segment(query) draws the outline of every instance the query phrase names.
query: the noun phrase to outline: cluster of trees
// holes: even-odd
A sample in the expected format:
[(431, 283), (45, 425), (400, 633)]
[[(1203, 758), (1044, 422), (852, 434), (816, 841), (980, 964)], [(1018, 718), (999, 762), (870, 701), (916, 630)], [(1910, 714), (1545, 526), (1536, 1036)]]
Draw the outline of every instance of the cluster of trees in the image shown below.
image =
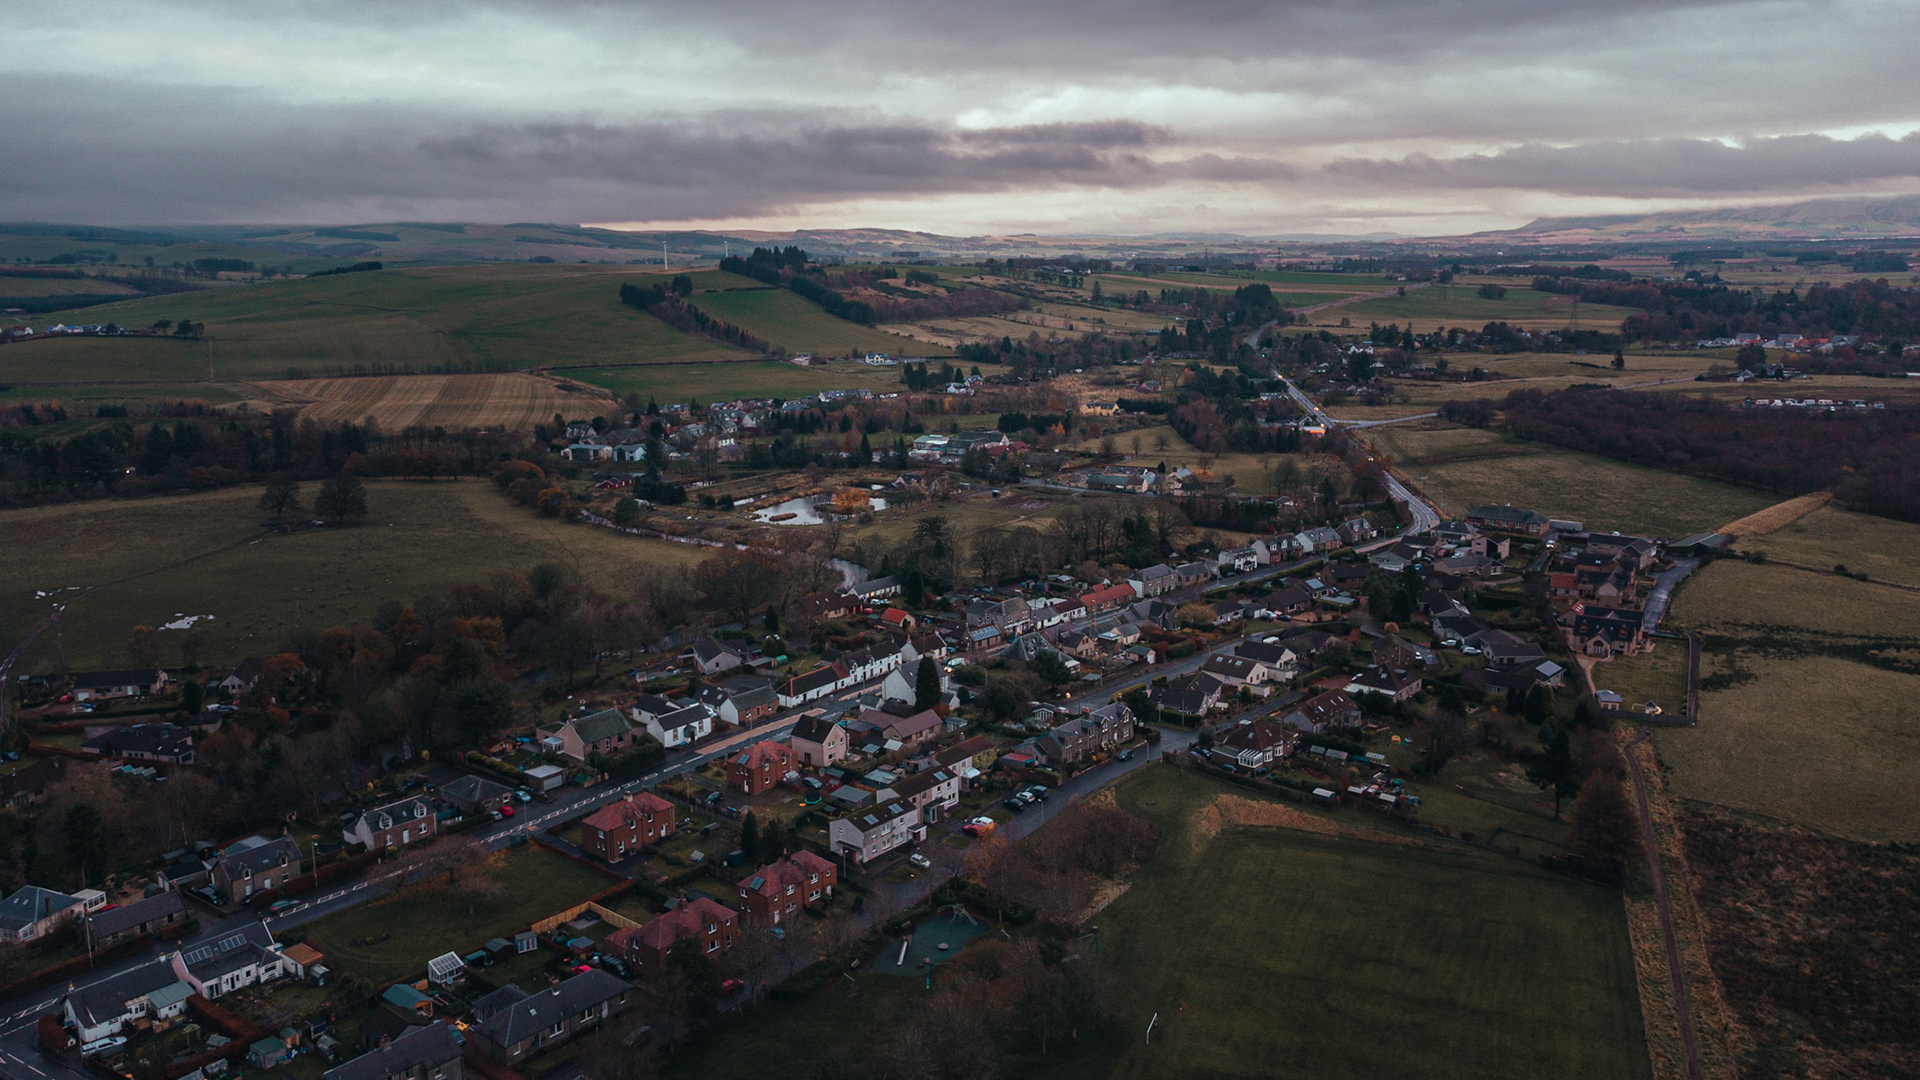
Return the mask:
[(1622, 322), (1622, 333), (1631, 340), (1681, 340), (1732, 336), (1739, 333), (1756, 333), (1768, 338), (1793, 332), (1812, 337), (1850, 334), (1888, 340), (1920, 338), (1920, 289), (1892, 286), (1885, 280), (1860, 280), (1838, 284), (1816, 283), (1804, 292), (1737, 288), (1721, 283), (1600, 280), (1563, 277), (1539, 277), (1532, 283), (1535, 289), (1579, 296), (1579, 300), (1641, 309)]
[(791, 246), (770, 249), (757, 247), (747, 257), (731, 256), (723, 259), (719, 264), (719, 270), (745, 276), (774, 285), (782, 284), (784, 275), (803, 271), (809, 261), (808, 253), (799, 247)]
[(319, 270), (308, 274), (308, 277), (328, 276), (364, 272), (378, 271), (383, 269), (383, 264), (376, 260), (357, 261), (350, 265)]
[(692, 291), (692, 280), (685, 275), (678, 275), (668, 284), (655, 284), (645, 287), (623, 282), (618, 293), (622, 303), (645, 311), (684, 332), (704, 335), (726, 343), (761, 352), (771, 352), (772, 346), (768, 342), (733, 324), (713, 317), (685, 301)]
[[(524, 436), (414, 427), (391, 433), (372, 421), (323, 425), (284, 409), (269, 415), (220, 415), (198, 404), (177, 406), (165, 411), (193, 413), (167, 425), (152, 419), (143, 431), (130, 422), (118, 422), (64, 438), (38, 438), (17, 429), (0, 429), (0, 505), (26, 505), (64, 498), (146, 494), (227, 486), (285, 476), (295, 479), (320, 479), (333, 475), (431, 477), (485, 474), (501, 456), (523, 449)], [(40, 421), (42, 409), (30, 413), (10, 410), (4, 419), (30, 415)], [(64, 415), (56, 406), (45, 415)]]
[(818, 279), (802, 274), (796, 274), (788, 279), (788, 287), (796, 294), (818, 305), (829, 314), (847, 321), (863, 325), (872, 325), (875, 321), (875, 312), (873, 307), (865, 302), (848, 299)]
[[(1792, 495), (1830, 489), (1846, 507), (1901, 520), (1920, 520), (1920, 409), (1896, 404), (1858, 416), (1847, 410), (1831, 416), (1788, 410), (1751, 411), (1706, 398), (1676, 394), (1635, 394), (1598, 390), (1568, 390), (1549, 394), (1538, 391), (1515, 391), (1499, 405), (1504, 430), (1521, 437), (1632, 462)], [(1493, 406), (1477, 404), (1452, 410), (1452, 419), (1491, 421)]]

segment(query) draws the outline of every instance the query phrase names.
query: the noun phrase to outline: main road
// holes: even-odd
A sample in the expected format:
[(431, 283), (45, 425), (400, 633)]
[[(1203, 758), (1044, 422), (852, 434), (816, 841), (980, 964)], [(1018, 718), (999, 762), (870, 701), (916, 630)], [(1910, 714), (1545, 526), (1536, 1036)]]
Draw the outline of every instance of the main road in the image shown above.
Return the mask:
[[(1388, 470), (1384, 475), (1391, 498), (1406, 505), (1411, 519), (1405, 535), (1420, 535), (1436, 528), (1442, 519), (1434, 506), (1416, 495)], [(1347, 424), (1327, 414), (1289, 379), (1282, 377), (1282, 382), (1287, 392), (1308, 417), (1328, 427), (1348, 426), (1352, 427), (1371, 426), (1363, 423)]]

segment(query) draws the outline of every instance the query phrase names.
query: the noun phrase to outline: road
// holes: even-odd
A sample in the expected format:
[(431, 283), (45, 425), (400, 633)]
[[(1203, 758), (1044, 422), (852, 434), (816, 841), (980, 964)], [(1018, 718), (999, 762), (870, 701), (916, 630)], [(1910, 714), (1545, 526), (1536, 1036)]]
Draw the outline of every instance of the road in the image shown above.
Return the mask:
[(1644, 608), (1643, 629), (1650, 634), (1657, 629), (1671, 598), (1672, 592), (1685, 577), (1698, 567), (1699, 559), (1686, 558), (1675, 561), (1671, 568), (1656, 575), (1654, 588), (1649, 594)]
[[(1410, 523), (1404, 534), (1409, 536), (1423, 534), (1436, 528), (1442, 519), (1436, 508), (1416, 495), (1389, 471), (1384, 477), (1391, 497), (1408, 508)], [(1282, 382), (1287, 392), (1307, 416), (1331, 428), (1341, 426), (1357, 427), (1366, 425), (1343, 422), (1328, 415), (1289, 379), (1283, 377)]]

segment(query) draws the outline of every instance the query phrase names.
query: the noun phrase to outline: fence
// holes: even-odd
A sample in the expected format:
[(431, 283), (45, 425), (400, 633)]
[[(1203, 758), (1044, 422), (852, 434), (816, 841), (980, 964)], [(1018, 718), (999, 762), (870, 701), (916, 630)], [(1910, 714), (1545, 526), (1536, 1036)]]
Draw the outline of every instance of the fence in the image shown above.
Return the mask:
[(639, 929), (643, 924), (609, 909), (596, 901), (590, 900), (565, 909), (551, 916), (532, 923), (530, 929), (537, 934), (547, 934), (557, 927), (578, 918), (584, 913), (590, 912), (619, 928)]

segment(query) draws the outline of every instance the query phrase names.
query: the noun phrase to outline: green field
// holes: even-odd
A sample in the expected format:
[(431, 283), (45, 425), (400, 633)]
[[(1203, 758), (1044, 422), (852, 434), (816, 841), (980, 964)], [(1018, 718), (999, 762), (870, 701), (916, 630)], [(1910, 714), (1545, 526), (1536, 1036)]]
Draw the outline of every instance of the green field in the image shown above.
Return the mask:
[[(1119, 785), (1119, 803), (1161, 829), (1160, 845), (1126, 894), (1100, 915), (1102, 950), (1119, 974), (1122, 1033), (1114, 1077), (1331, 1077), (1409, 1072), (1425, 1077), (1637, 1077), (1649, 1073), (1620, 894), (1493, 856), (1342, 839), (1278, 828), (1230, 830), (1210, 839), (1193, 829), (1194, 812), (1217, 795), (1241, 790), (1167, 768), (1150, 768)], [(1150, 1047), (1141, 1036), (1154, 1013), (1159, 1015)]]
[(1502, 437), (1496, 433), (1477, 430), (1388, 427), (1370, 430), (1366, 435), (1394, 455), (1400, 470), (1448, 515), (1461, 516), (1472, 506), (1496, 502), (1529, 507), (1549, 516), (1580, 521), (1589, 528), (1673, 538), (1713, 529), (1775, 503), (1774, 497), (1723, 484)]
[(452, 950), (464, 954), (478, 948), (489, 939), (525, 929), (534, 921), (577, 903), (613, 885), (611, 880), (559, 854), (531, 846), (502, 852), (493, 878), (502, 887), (497, 896), (471, 900), (426, 883), (413, 885), (397, 898), (365, 903), (315, 921), (307, 927), (313, 945), (325, 953), (332, 968), (356, 976), (377, 986), (423, 971), (428, 960)]
[(696, 400), (704, 403), (746, 397), (796, 398), (828, 389), (865, 387), (876, 393), (901, 391), (898, 367), (874, 368), (858, 364), (837, 363), (829, 367), (799, 367), (787, 362), (766, 361), (724, 365), (704, 364), (633, 366), (556, 370), (552, 373), (601, 387), (620, 395), (632, 392), (662, 402)]
[(1876, 580), (1920, 587), (1920, 525), (1846, 511), (1828, 505), (1772, 533), (1742, 539), (1739, 548), (1765, 553), (1768, 558), (1824, 569), (1843, 563), (1853, 572), (1864, 572)]
[[(1490, 321), (1504, 321), (1519, 329), (1559, 329), (1573, 324), (1573, 298), (1509, 285), (1505, 297), (1497, 300), (1481, 299), (1473, 285), (1450, 284), (1409, 290), (1405, 296), (1363, 301), (1314, 313), (1309, 320), (1315, 326), (1336, 326), (1341, 318), (1349, 319), (1354, 326), (1364, 327), (1373, 322), (1415, 326), (1420, 332), (1446, 326), (1458, 326), (1477, 330)], [(1594, 304), (1580, 304), (1578, 314), (1580, 328), (1614, 332), (1633, 309)]]
[[(369, 482), (370, 517), (362, 524), (283, 535), (262, 532), (257, 487), (126, 501), (101, 501), (0, 512), (7, 553), (0, 579), (0, 647), (9, 648), (46, 617), (51, 604), (73, 593), (36, 600), (35, 593), (77, 586), (107, 586), (72, 603), (58, 627), (42, 636), (20, 661), (22, 673), (124, 666), (132, 626), (159, 626), (179, 614), (215, 616), (192, 627), (207, 640), (201, 663), (217, 663), (280, 650), (295, 627), (318, 629), (370, 618), (384, 600), (410, 601), (500, 571), (522, 572), (544, 560), (573, 566), (586, 582), (620, 600), (632, 597), (635, 575), (651, 567), (687, 568), (704, 558), (703, 549), (558, 522), (517, 506), (483, 482)], [(161, 631), (163, 665), (176, 665), (182, 631)]]
[(1720, 560), (1689, 578), (1676, 596), (1672, 624), (1704, 633), (1703, 680), (1698, 727), (1658, 730), (1658, 748), (1675, 794), (1770, 817), (1859, 841), (1920, 841), (1920, 816), (1887, 810), (1902, 805), (1920, 760), (1920, 718), (1912, 704), (1920, 695), (1920, 606), (1909, 591), (1778, 566)]
[(924, 344), (837, 318), (789, 290), (763, 288), (696, 295), (690, 302), (714, 317), (730, 322), (792, 353), (810, 352), (826, 356), (842, 356), (878, 352), (894, 355), (926, 355), (929, 349)]

